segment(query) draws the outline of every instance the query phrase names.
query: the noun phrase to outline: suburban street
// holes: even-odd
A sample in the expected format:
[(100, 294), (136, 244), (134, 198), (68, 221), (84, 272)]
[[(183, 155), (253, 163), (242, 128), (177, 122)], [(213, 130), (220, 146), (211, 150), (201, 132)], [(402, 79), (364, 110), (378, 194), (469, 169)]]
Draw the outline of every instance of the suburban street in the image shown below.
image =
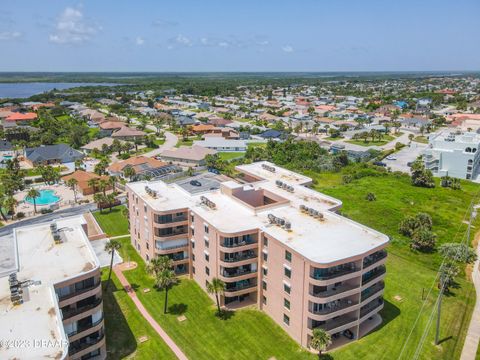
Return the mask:
[[(176, 145), (178, 141), (178, 137), (174, 134), (170, 132), (166, 131), (168, 132), (165, 132), (165, 143), (158, 148), (144, 154), (143, 155), (143, 156), (152, 157), (159, 155), (162, 151), (171, 149), (172, 148)], [(156, 129), (151, 125), (148, 125), (147, 128), (154, 130)]]

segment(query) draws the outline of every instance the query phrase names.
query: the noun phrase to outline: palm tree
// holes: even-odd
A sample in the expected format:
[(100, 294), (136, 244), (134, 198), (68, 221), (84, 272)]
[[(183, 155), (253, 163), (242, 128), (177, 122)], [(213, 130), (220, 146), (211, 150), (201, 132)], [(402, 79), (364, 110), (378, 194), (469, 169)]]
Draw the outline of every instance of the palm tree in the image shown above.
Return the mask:
[(105, 245), (105, 246), (104, 250), (110, 254), (111, 254), (111, 258), (109, 272), (106, 288), (107, 290), (108, 288), (110, 283), (113, 264), (115, 251), (117, 251), (121, 248), (121, 244), (118, 240), (112, 239), (110, 239)]
[(103, 179), (100, 179), (98, 183), (98, 187), (101, 192), (102, 190), (103, 195), (106, 196), (106, 190), (108, 186), (108, 184), (107, 180)]
[(321, 358), (322, 354), (322, 352), (326, 350), (328, 346), (332, 343), (331, 339), (331, 335), (327, 333), (324, 329), (318, 328), (317, 328), (313, 330), (312, 338), (310, 341), (310, 347), (313, 349), (318, 351), (318, 355), (319, 359)]
[(174, 271), (171, 269), (164, 269), (156, 275), (155, 280), (155, 285), (157, 288), (165, 290), (164, 313), (165, 314), (167, 313), (168, 299), (168, 292), (172, 286), (176, 283), (176, 279)]
[(219, 316), (221, 313), (219, 298), (219, 294), (222, 294), (225, 290), (226, 286), (224, 282), (221, 280), (217, 278), (213, 278), (212, 281), (207, 284), (207, 289), (208, 293), (213, 294), (215, 294), (217, 306), (218, 314)]
[(133, 177), (134, 176), (136, 175), (135, 169), (133, 167), (129, 166), (125, 168), (123, 172), (125, 177), (128, 177), (131, 181)]
[(33, 200), (34, 208), (34, 213), (36, 214), (37, 211), (36, 206), (36, 198), (40, 197), (40, 192), (34, 188), (31, 188), (27, 193), (27, 197)]
[(167, 256), (160, 256), (154, 258), (150, 260), (149, 264), (147, 266), (147, 272), (151, 274), (155, 277), (157, 277), (159, 273), (166, 269), (172, 269), (173, 267), (173, 260), (171, 259)]
[(7, 210), (10, 215), (11, 213), (12, 220), (15, 213), (15, 207), (17, 206), (18, 202), (13, 196), (9, 196), (5, 199), (4, 204), (4, 205)]
[(82, 168), (84, 164), (82, 159), (76, 159), (74, 165), (75, 163), (75, 170), (80, 169)]
[(6, 221), (7, 221), (7, 218), (3, 210), (5, 207), (6, 200), (6, 196), (5, 193), (0, 193), (0, 214), (3, 220)]
[(111, 186), (113, 191), (115, 191), (115, 188), (118, 180), (116, 176), (110, 176), (108, 180), (108, 184)]
[(97, 207), (100, 209), (100, 213), (104, 212), (103, 211), (103, 205), (104, 205), (106, 201), (106, 197), (103, 194), (99, 193), (95, 193), (93, 197), (94, 202), (97, 203)]
[(78, 181), (74, 178), (68, 179), (66, 183), (68, 187), (70, 187), (74, 194), (74, 200), (76, 204), (77, 202), (77, 190), (76, 186), (78, 185)]
[(98, 180), (97, 178), (93, 178), (89, 180), (88, 180), (87, 184), (88, 186), (93, 188), (94, 195), (97, 191), (98, 184)]

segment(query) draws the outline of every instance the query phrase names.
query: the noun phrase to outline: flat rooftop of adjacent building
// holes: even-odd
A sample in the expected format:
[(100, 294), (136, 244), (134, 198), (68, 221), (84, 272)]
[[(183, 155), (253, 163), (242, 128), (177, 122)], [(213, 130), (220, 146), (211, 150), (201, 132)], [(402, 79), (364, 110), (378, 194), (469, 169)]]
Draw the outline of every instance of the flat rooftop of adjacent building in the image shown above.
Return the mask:
[[(10, 292), (8, 276), (0, 278), (0, 340), (24, 340), (23, 345), (9, 348), (0, 346), (0, 358), (16, 358), (27, 359), (50, 358), (59, 359), (66, 356), (68, 347), (67, 339), (63, 329), (62, 320), (53, 286), (57, 282), (63, 281), (93, 270), (99, 266), (99, 262), (82, 227), (86, 223), (82, 215), (58, 220), (56, 225), (64, 234), (64, 241), (59, 244), (55, 244), (50, 228), (50, 223), (38, 224), (14, 229), (13, 237), (2, 237), (0, 241), (13, 241), (14, 245), (17, 264), (16, 272), (18, 281), (32, 281), (31, 285), (23, 288), (23, 303), (19, 305), (13, 305), (10, 299)], [(32, 343), (35, 341), (44, 342), (43, 345)]]
[[(143, 199), (156, 211), (170, 212), (177, 209), (189, 208), (222, 233), (231, 234), (260, 229), (288, 246), (311, 261), (321, 264), (327, 264), (357, 256), (386, 244), (389, 240), (387, 236), (365, 226), (343, 217), (333, 212), (341, 206), (341, 201), (315, 191), (302, 185), (311, 183), (311, 179), (300, 174), (275, 166), (275, 172), (264, 169), (260, 163), (238, 166), (238, 170), (255, 176), (257, 181), (241, 184), (234, 181), (226, 181), (221, 184), (222, 190), (208, 190), (198, 193), (190, 193), (177, 184), (166, 184), (160, 181), (130, 183), (127, 186)], [(260, 191), (267, 191), (266, 195), (271, 194), (278, 200), (266, 206), (254, 207), (227, 192), (238, 191), (245, 194)], [(287, 230), (279, 226), (271, 224), (268, 217), (269, 213), (291, 223), (291, 229)], [(323, 213), (323, 219), (319, 220), (300, 211), (301, 204)], [(278, 186), (275, 181), (280, 178), (292, 185), (293, 191)], [(202, 196), (215, 204), (215, 208), (207, 207), (202, 200)], [(156, 199), (146, 192), (146, 187), (157, 192)], [(275, 165), (262, 162), (270, 167)]]

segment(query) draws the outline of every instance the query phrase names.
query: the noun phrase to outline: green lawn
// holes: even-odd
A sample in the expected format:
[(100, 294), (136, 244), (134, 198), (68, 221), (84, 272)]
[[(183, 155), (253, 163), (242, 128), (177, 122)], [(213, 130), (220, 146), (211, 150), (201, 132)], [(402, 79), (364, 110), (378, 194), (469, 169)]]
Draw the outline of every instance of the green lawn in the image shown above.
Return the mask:
[(159, 146), (164, 144), (165, 143), (165, 139), (156, 139), (154, 142), (155, 144)]
[(427, 137), (423, 136), (418, 136), (414, 138), (413, 141), (420, 143), (428, 144), (429, 141)]
[[(112, 278), (108, 291), (106, 289), (106, 279), (108, 276), (108, 269), (102, 270), (103, 286), (103, 305), (104, 311), (108, 359), (120, 359), (128, 357), (130, 355), (136, 359), (148, 359), (159, 358), (168, 360), (176, 358), (168, 346), (162, 340), (155, 331), (142, 316), (131, 299), (123, 289), (120, 283), (113, 273)], [(139, 339), (146, 336), (148, 340), (140, 343)]]
[(113, 207), (111, 212), (107, 209), (101, 213), (98, 211), (94, 212), (93, 214), (95, 218), (105, 233), (109, 236), (117, 236), (129, 234), (128, 222), (127, 218), (122, 215), (122, 210), (126, 207), (122, 206)]
[(219, 152), (218, 154), (220, 158), (220, 159), (228, 161), (229, 160), (240, 158), (244, 157), (245, 153), (243, 152)]
[(179, 140), (175, 146), (175, 147), (179, 148), (177, 147), (184, 146), (191, 146), (193, 145), (193, 141), (195, 140), (191, 139), (186, 139), (188, 140), (179, 139)]
[(386, 144), (395, 139), (395, 137), (388, 135), (384, 135), (381, 140), (377, 140), (373, 141), (372, 142), (370, 138), (366, 141), (362, 139), (354, 140), (346, 140), (346, 142), (362, 146), (381, 146)]
[(255, 147), (266, 147), (267, 145), (267, 143), (265, 142), (248, 142), (247, 144), (248, 148)]
[[(414, 329), (402, 359), (412, 358), (430, 316), (437, 293), (435, 278), (439, 260), (438, 254), (415, 254), (408, 249), (408, 240), (397, 232), (398, 224), (405, 215), (426, 212), (432, 216), (434, 232), (438, 234), (438, 243), (461, 240), (454, 236), (458, 229), (465, 230), (466, 225), (462, 223), (463, 215), (473, 194), (480, 190), (479, 185), (462, 181), (462, 190), (458, 191), (438, 187), (431, 189), (412, 187), (408, 176), (389, 175), (363, 178), (343, 185), (340, 172), (323, 174), (308, 174), (315, 179), (315, 188), (343, 201), (342, 214), (385, 233), (392, 239), (389, 249), (385, 294), (385, 307), (381, 314), (385, 322), (380, 328), (358, 341), (330, 353), (331, 360), (378, 359), (397, 359), (422, 305), (422, 291), (428, 291), (433, 284), (433, 291), (427, 302), (419, 322)], [(163, 316), (163, 293), (158, 291), (142, 292), (143, 288), (153, 288), (152, 280), (145, 272), (145, 265), (129, 242), (129, 237), (121, 240), (124, 246), (121, 250), (123, 256), (139, 263), (139, 268), (125, 273), (126, 277), (137, 290), (137, 295), (149, 311), (190, 358), (195, 359), (268, 359), (273, 356), (277, 359), (316, 359), (313, 355), (304, 352), (266, 315), (254, 309), (246, 309), (235, 312), (229, 320), (220, 320), (214, 316), (214, 304), (195, 282), (184, 278), (169, 294), (170, 313)], [(457, 277), (457, 285), (444, 297), (441, 327), (441, 346), (433, 346), (434, 322), (431, 328), (421, 354), (420, 359), (459, 359), (475, 299), (473, 284), (463, 274)], [(102, 215), (95, 213), (96, 218), (107, 233), (123, 221), (120, 210)], [(365, 195), (369, 192), (374, 192), (378, 200), (371, 202), (365, 201)], [(184, 314), (188, 319), (184, 322), (177, 322), (178, 314)]]

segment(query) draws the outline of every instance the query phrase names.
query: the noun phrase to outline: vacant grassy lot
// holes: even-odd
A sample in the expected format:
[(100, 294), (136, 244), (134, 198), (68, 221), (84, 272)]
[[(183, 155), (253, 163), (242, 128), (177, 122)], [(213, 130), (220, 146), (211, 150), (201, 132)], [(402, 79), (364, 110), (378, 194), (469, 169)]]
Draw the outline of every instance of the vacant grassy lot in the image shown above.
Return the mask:
[[(108, 277), (108, 269), (102, 270), (103, 286), (103, 305), (104, 309), (108, 359), (121, 359), (130, 356), (136, 359), (152, 359), (156, 358), (168, 360), (176, 358), (169, 348), (162, 340), (155, 331), (141, 315), (133, 302), (128, 295), (123, 289), (117, 278), (112, 273), (112, 281), (107, 292), (105, 279)], [(140, 337), (147, 337), (148, 341), (140, 342)]]
[(128, 222), (127, 218), (122, 215), (122, 210), (126, 207), (122, 206), (113, 207), (111, 212), (107, 209), (101, 213), (98, 211), (94, 212), (93, 214), (99, 224), (107, 235), (112, 237), (115, 236), (125, 235), (129, 234)]
[(423, 136), (418, 136), (414, 138), (413, 141), (421, 143), (429, 144), (427, 143), (429, 142), (427, 137)]

